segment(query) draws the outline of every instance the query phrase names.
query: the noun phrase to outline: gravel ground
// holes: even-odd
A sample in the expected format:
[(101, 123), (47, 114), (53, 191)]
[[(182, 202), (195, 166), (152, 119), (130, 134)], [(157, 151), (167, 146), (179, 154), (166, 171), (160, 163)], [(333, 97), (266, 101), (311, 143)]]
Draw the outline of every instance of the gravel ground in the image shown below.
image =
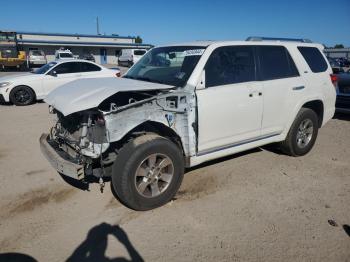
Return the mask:
[(84, 191), (67, 184), (49, 165), (40, 152), (38, 140), (41, 133), (47, 132), (53, 121), (44, 102), (26, 107), (0, 105), (0, 237), (0, 261), (9, 261), (5, 254), (9, 252), (25, 254), (41, 261), (114, 261), (121, 258), (129, 260), (166, 261), (350, 261), (350, 121), (350, 116), (338, 115), (321, 129), (314, 149), (305, 157), (293, 158), (274, 152), (268, 147), (254, 150), (208, 163), (186, 173), (182, 187), (174, 200), (163, 207), (147, 212), (135, 212), (124, 207), (113, 197), (108, 184), (103, 195), (96, 184), (90, 185), (90, 191)]

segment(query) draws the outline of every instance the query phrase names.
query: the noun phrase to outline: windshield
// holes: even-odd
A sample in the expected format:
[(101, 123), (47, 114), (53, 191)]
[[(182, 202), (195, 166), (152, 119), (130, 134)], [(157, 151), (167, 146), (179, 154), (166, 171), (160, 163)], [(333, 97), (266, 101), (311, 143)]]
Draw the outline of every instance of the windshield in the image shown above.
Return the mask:
[(61, 53), (58, 55), (62, 58), (71, 58), (74, 56), (70, 53)]
[(169, 47), (163, 47), (155, 48), (146, 53), (128, 72), (124, 77), (125, 78), (135, 79), (145, 81), (183, 87), (186, 83), (205, 49), (204, 47), (192, 46), (173, 46)]
[(18, 53), (16, 48), (14, 47), (8, 47), (6, 48), (0, 49), (2, 59), (3, 58), (16, 58), (18, 57)]
[(54, 62), (51, 62), (47, 64), (42, 66), (42, 67), (39, 68), (34, 71), (33, 72), (33, 73), (38, 74), (43, 74), (47, 72), (49, 70), (58, 63)]
[(30, 55), (35, 56), (43, 56), (43, 51), (37, 50), (32, 50), (34, 51), (30, 51)]

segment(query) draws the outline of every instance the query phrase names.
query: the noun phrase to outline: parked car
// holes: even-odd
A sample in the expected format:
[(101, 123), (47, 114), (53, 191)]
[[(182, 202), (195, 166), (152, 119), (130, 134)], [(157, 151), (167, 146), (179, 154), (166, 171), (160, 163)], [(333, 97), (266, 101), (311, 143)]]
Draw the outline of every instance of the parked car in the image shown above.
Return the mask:
[[(161, 206), (173, 198), (181, 184), (185, 167), (192, 167), (204, 162), (268, 144), (278, 142), (283, 152), (295, 157), (307, 154), (315, 143), (319, 128), (332, 118), (335, 110), (336, 91), (331, 78), (332, 70), (322, 52), (323, 46), (319, 44), (260, 38), (254, 41), (198, 42), (159, 47), (150, 50), (121, 78), (83, 79), (64, 85), (50, 93), (45, 100), (51, 106), (51, 112), (57, 115), (57, 122), (48, 134), (41, 134), (40, 143), (43, 154), (58, 172), (75, 179), (86, 181), (90, 177), (98, 177), (103, 188), (103, 180), (110, 176), (116, 195), (123, 204), (135, 210), (148, 210)], [(159, 57), (163, 58), (159, 64)]]
[(65, 60), (63, 61), (57, 61), (51, 62), (43, 66), (32, 72), (13, 76), (8, 76), (0, 78), (0, 100), (3, 102), (11, 102), (16, 105), (21, 106), (32, 104), (35, 100), (42, 100), (50, 92), (59, 86), (78, 79), (87, 78), (99, 78), (120, 76), (120, 71), (108, 69), (95, 63), (83, 60)]
[(55, 53), (55, 60), (68, 60), (75, 59), (75, 58), (72, 52), (68, 49), (64, 50), (56, 50)]
[(92, 54), (84, 54), (79, 57), (79, 58), (83, 60), (87, 60), (90, 61), (95, 62), (95, 58), (94, 57)]
[(118, 59), (118, 65), (130, 66), (139, 61), (140, 59), (147, 51), (146, 49), (122, 49), (121, 52), (121, 54)]
[(47, 60), (44, 51), (40, 50), (30, 50), (27, 57), (27, 64), (28, 68), (32, 67), (34, 65), (39, 65), (41, 66), (47, 64)]
[(350, 113), (350, 72), (344, 73), (344, 72), (336, 75), (337, 85), (337, 92), (336, 107), (336, 111), (342, 113)]

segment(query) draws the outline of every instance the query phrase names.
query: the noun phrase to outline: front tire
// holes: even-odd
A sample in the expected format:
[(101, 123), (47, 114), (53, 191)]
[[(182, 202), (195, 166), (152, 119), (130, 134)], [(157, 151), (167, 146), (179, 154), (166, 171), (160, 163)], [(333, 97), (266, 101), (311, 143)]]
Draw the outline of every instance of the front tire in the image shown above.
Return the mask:
[(281, 150), (285, 153), (292, 156), (302, 156), (307, 154), (313, 147), (317, 137), (318, 133), (318, 117), (316, 113), (312, 110), (308, 108), (302, 108), (299, 112), (291, 127), (285, 140), (280, 143)]
[(180, 186), (184, 175), (184, 161), (182, 153), (178, 146), (166, 138), (153, 134), (148, 134), (136, 138), (127, 143), (119, 152), (112, 169), (112, 186), (119, 200), (128, 207), (135, 210), (142, 211), (153, 209), (163, 205), (170, 201), (174, 197)]
[(35, 94), (32, 89), (27, 86), (18, 86), (14, 88), (13, 89), (10, 93), (10, 101), (14, 104), (18, 106), (24, 106), (29, 105), (33, 103), (35, 99)]

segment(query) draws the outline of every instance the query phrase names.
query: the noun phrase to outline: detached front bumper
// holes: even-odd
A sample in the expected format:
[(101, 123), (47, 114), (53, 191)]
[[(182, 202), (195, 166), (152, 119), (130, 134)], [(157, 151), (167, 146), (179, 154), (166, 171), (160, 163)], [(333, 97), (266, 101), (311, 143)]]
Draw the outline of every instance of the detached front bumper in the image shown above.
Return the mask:
[(40, 138), (40, 145), (41, 151), (44, 156), (48, 160), (52, 167), (62, 174), (78, 180), (84, 179), (85, 174), (84, 170), (84, 166), (79, 164), (75, 163), (68, 154), (59, 148), (57, 144), (57, 147), (54, 142), (50, 142), (48, 139), (48, 134), (43, 133)]

